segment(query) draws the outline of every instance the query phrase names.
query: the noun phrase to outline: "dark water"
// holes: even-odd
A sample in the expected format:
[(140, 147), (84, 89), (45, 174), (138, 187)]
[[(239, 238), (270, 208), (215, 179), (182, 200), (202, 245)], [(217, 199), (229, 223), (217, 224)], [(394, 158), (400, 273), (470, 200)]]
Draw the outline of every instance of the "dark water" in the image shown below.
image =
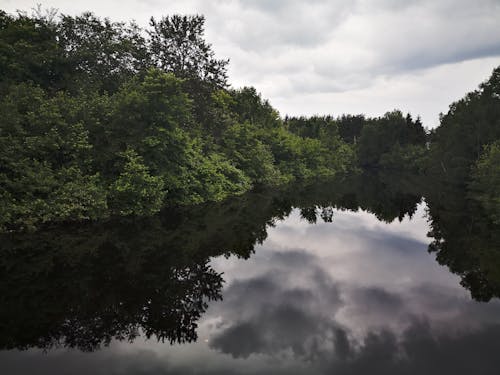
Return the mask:
[[(2, 374), (280, 374), (466, 374), (498, 374), (500, 362), (500, 302), (497, 297), (497, 237), (483, 215), (473, 220), (484, 231), (462, 225), (462, 220), (472, 220), (459, 202), (445, 203), (446, 198), (425, 197), (410, 188), (411, 182), (403, 189), (390, 188), (390, 182), (369, 181), (330, 183), (291, 189), (285, 192), (257, 192), (219, 204), (161, 213), (157, 218), (91, 225), (50, 228), (39, 233), (3, 237), (0, 286), (1, 300), (0, 362)], [(476, 245), (482, 238), (490, 247), (479, 246), (486, 258), (471, 257), (468, 251), (478, 252), (477, 248), (459, 248), (454, 241), (464, 242), (464, 235)]]

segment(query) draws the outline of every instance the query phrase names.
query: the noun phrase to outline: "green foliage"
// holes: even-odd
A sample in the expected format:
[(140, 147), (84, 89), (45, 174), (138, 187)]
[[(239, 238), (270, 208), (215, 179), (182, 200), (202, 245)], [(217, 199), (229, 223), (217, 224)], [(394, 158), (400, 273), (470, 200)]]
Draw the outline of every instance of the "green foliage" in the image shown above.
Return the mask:
[(162, 206), (196, 204), (208, 201), (218, 201), (244, 192), (256, 185), (278, 185), (297, 179), (316, 178), (350, 170), (354, 159), (353, 149), (340, 139), (336, 124), (322, 118), (313, 118), (306, 121), (328, 124), (318, 125), (316, 133), (293, 134), (274, 108), (252, 88), (227, 89), (227, 60), (216, 60), (210, 45), (204, 41), (204, 18), (200, 16), (175, 16), (152, 19), (149, 30), (142, 30), (137, 25), (101, 19), (90, 13), (74, 16), (38, 12), (32, 16), (0, 14), (0, 66), (5, 73), (0, 78), (0, 162), (0, 195), (3, 203), (0, 230), (35, 229), (44, 223), (77, 220), (94, 220), (116, 216), (141, 216), (155, 214)]
[(101, 91), (114, 92), (124, 83), (136, 74), (147, 69), (151, 65), (146, 41), (142, 35), (142, 30), (134, 23), (126, 24), (122, 22), (112, 22), (107, 18), (103, 20), (88, 12), (74, 17), (63, 15), (57, 25), (57, 40), (59, 49), (63, 50), (65, 71), (63, 71), (64, 89), (77, 92), (83, 89), (95, 91)]
[(193, 106), (193, 114), (199, 123), (208, 128), (212, 119), (210, 113), (213, 102), (211, 94), (217, 90), (227, 88), (227, 65), (229, 61), (216, 59), (210, 44), (204, 40), (204, 17), (200, 15), (186, 16), (174, 15), (161, 18), (157, 20), (151, 17), (150, 24), (151, 28), (147, 32), (149, 36), (148, 46), (152, 65), (164, 71), (171, 72), (176, 76), (184, 79), (183, 84), (185, 91), (194, 99)]
[(435, 238), (428, 249), (437, 253), (436, 258), (442, 264), (446, 264), (452, 272), (460, 275), (462, 285), (470, 290), (473, 298), (482, 301), (487, 301), (494, 297), (500, 296), (500, 254), (499, 250), (500, 238), (500, 191), (498, 187), (500, 182), (500, 66), (493, 71), (490, 78), (475, 91), (468, 94), (462, 99), (452, 104), (447, 114), (441, 116), (441, 124), (430, 136), (431, 141), (427, 172), (431, 179), (426, 182), (426, 198), (431, 219), (431, 229), (429, 236)]
[(477, 161), (472, 172), (472, 181), (470, 185), (471, 192), (471, 196), (479, 201), (485, 210), (492, 218), (495, 223), (500, 224), (500, 141), (497, 141), (485, 147), (483, 153)]
[(299, 117), (285, 117), (285, 127), (291, 132), (304, 138), (312, 138), (325, 140), (338, 137), (339, 131), (337, 121), (330, 116), (318, 116), (306, 117), (303, 116)]
[(236, 167), (241, 170), (254, 182), (260, 184), (269, 184), (271, 185), (280, 183), (280, 173), (275, 164), (274, 156), (269, 146), (261, 141), (258, 134), (253, 126), (247, 122), (243, 124), (236, 124), (229, 128), (224, 134), (222, 142), (226, 155), (234, 162)]
[(472, 166), (479, 157), (483, 151), (483, 147), (500, 139), (500, 67), (497, 67), (487, 81), (480, 85), (479, 89), (468, 94), (462, 99), (450, 105), (448, 113), (441, 116), (440, 126), (435, 131), (431, 140), (431, 159), (430, 170), (435, 173), (446, 173), (449, 178), (467, 180)]
[(238, 195), (243, 193), (250, 189), (251, 185), (251, 180), (242, 171), (231, 164), (224, 156), (217, 154), (210, 154), (207, 158), (199, 153), (193, 157), (186, 187), (188, 201), (179, 203), (201, 203), (207, 201), (219, 201), (233, 195)]
[(90, 171), (91, 153), (92, 147), (88, 139), (88, 133), (81, 123), (71, 121), (70, 117), (73, 110), (74, 100), (63, 93), (50, 98), (39, 88), (24, 84), (12, 86), (0, 102), (0, 115), (2, 119), (2, 125), (0, 129), (1, 162), (0, 177), (0, 188), (4, 212), (0, 224), (3, 229), (32, 228), (43, 222), (91, 219), (102, 218), (106, 211), (106, 195), (99, 174)]
[(24, 82), (34, 82), (45, 88), (60, 85), (60, 73), (63, 63), (62, 55), (63, 51), (57, 44), (57, 31), (54, 24), (42, 19), (21, 14), (16, 17), (11, 16), (0, 10), (0, 70), (2, 76), (0, 84), (0, 91), (4, 91), (9, 85)]
[(123, 165), (118, 169), (120, 173), (117, 179), (110, 187), (110, 205), (111, 209), (120, 215), (124, 216), (133, 215), (141, 216), (154, 214), (161, 209), (164, 197), (166, 193), (164, 189), (164, 184), (161, 178), (150, 174), (148, 168), (144, 165), (141, 157), (131, 148), (121, 154), (124, 160)]
[(269, 130), (281, 127), (281, 120), (278, 113), (270, 104), (267, 100), (263, 100), (261, 97), (253, 87), (245, 87), (238, 90), (231, 90), (230, 92), (232, 99), (229, 103), (229, 109), (233, 112), (238, 123), (243, 123), (248, 122), (253, 125), (262, 129), (267, 129)]
[(319, 140), (307, 138), (305, 139), (292, 134), (283, 129), (277, 129), (271, 133), (267, 141), (270, 143), (272, 151), (275, 156), (279, 168), (286, 180), (291, 180), (295, 178), (301, 179), (314, 177), (317, 171), (319, 175), (325, 175), (328, 171), (328, 167), (326, 164), (326, 150)]
[(150, 43), (151, 53), (153, 57), (153, 63), (160, 69), (174, 73), (178, 77), (197, 80), (202, 80), (215, 87), (221, 88), (227, 86), (226, 67), (229, 61), (215, 59), (214, 54), (211, 48), (210, 44), (206, 43), (203, 37), (204, 31), (204, 17), (199, 15), (189, 16), (174, 15), (172, 16), (163, 17), (159, 20), (151, 19), (150, 24), (153, 29), (148, 31), (151, 39)]
[[(461, 278), (461, 284), (470, 290), (473, 298), (480, 301), (489, 301), (492, 297), (500, 297), (500, 225), (494, 212), (498, 207), (491, 206), (491, 198), (478, 188), (485, 188), (480, 178), (473, 183), (469, 191), (461, 180), (450, 180), (450, 176), (444, 175), (440, 180), (433, 175), (431, 180), (424, 181), (426, 185), (426, 201), (429, 208), (430, 230), (428, 236), (434, 239), (429, 246), (429, 251), (435, 252), (437, 261), (441, 264), (447, 265), (452, 272), (458, 274)], [(493, 192), (497, 187), (489, 186), (486, 194)]]
[[(426, 141), (426, 135), (423, 127), (419, 119), (414, 121), (409, 114), (405, 117), (400, 111), (387, 112), (383, 117), (368, 120), (365, 126), (363, 126), (357, 147), (358, 163), (364, 167), (378, 167), (384, 154), (392, 152), (393, 147), (400, 145), (397, 147), (404, 147), (417, 145), (424, 146)], [(403, 169), (406, 166), (400, 165)], [(407, 151), (408, 154), (413, 151)]]
[(366, 122), (365, 116), (361, 115), (344, 115), (337, 119), (338, 132), (341, 138), (347, 143), (355, 144), (361, 135), (362, 128), (363, 128)]
[(105, 160), (105, 165), (110, 167), (106, 174), (114, 174), (114, 159), (118, 153), (124, 151), (129, 147), (134, 148), (145, 160), (152, 173), (160, 175), (167, 173), (176, 173), (177, 169), (186, 162), (189, 137), (187, 133), (190, 129), (191, 101), (181, 87), (182, 81), (171, 74), (152, 69), (148, 71), (142, 81), (134, 80), (126, 85), (116, 94), (111, 99), (112, 111), (107, 124), (103, 124), (106, 128), (106, 138), (110, 141), (97, 151), (103, 155), (108, 155), (112, 160)]
[(403, 147), (398, 143), (392, 147), (389, 152), (385, 153), (380, 157), (379, 164), (381, 168), (385, 169), (410, 171), (418, 173), (424, 173), (426, 165), (428, 164), (428, 151), (426, 147), (421, 145), (408, 145)]
[[(330, 116), (297, 117), (285, 118), (285, 127), (291, 132), (305, 139), (319, 140), (327, 149), (324, 155), (331, 161), (326, 164), (338, 162), (336, 170), (353, 170), (354, 159), (362, 168), (375, 168), (404, 169), (410, 167), (415, 170), (425, 170), (426, 134), (419, 119), (414, 121), (410, 115), (405, 116), (399, 111), (387, 112), (382, 118), (365, 118), (362, 114), (357, 116), (345, 115), (335, 119)], [(328, 153), (335, 149), (335, 157)], [(410, 166), (405, 162), (411, 161)]]

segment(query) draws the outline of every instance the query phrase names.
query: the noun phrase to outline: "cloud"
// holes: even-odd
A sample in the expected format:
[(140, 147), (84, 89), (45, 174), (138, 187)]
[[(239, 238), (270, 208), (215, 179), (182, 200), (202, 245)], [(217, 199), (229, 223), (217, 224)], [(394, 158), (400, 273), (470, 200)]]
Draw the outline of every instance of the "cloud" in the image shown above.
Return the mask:
[[(210, 342), (210, 347), (229, 354), (236, 358), (246, 358), (254, 354), (272, 355), (290, 351), (297, 357), (314, 358), (317, 351), (330, 349), (336, 339), (343, 354), (348, 350), (349, 343), (340, 326), (334, 322), (333, 315), (342, 305), (339, 291), (333, 281), (316, 262), (316, 258), (300, 250), (293, 250), (285, 253), (275, 252), (268, 261), (277, 266), (262, 275), (247, 280), (234, 282), (224, 293), (226, 307), (220, 313), (223, 318), (222, 330)], [(217, 310), (211, 314), (218, 314)]]
[[(223, 323), (209, 342), (210, 347), (237, 360), (246, 360), (249, 364), (267, 358), (268, 365), (299, 360), (309, 365), (306, 370), (295, 367), (295, 373), (333, 373), (344, 375), (364, 373), (409, 374), (427, 373), (432, 374), (450, 373), (463, 374), (479, 368), (486, 374), (494, 374), (499, 364), (494, 353), (500, 342), (500, 323), (494, 315), (500, 305), (494, 304), (479, 307), (476, 303), (452, 296), (423, 281), (420, 286), (396, 293), (383, 288), (346, 285), (325, 273), (323, 267), (327, 267), (322, 260), (298, 249), (274, 253), (267, 261), (274, 265), (259, 276), (235, 282), (224, 292), (226, 297), (223, 309), (211, 312), (222, 317)], [(349, 326), (338, 321), (337, 313), (350, 305), (349, 313), (356, 315), (363, 309), (363, 321), (370, 324), (361, 336)], [(429, 316), (413, 309), (418, 304), (424, 305)], [(481, 322), (469, 324), (481, 309)], [(369, 317), (375, 315), (381, 318), (370, 322)], [(440, 315), (447, 319), (441, 320)]]
[(293, 0), (291, 1), (222, 1), (214, 2), (207, 10), (208, 14), (213, 14), (215, 19), (227, 19), (229, 22), (218, 22), (213, 24), (214, 30), (236, 48), (247, 51), (270, 52), (275, 55), (277, 51), (285, 53), (292, 47), (304, 48), (308, 49), (325, 43), (329, 39), (330, 33), (339, 24), (343, 21), (345, 13), (350, 9), (347, 2), (327, 2), (319, 0), (306, 2)]
[(346, 332), (340, 329), (334, 332), (332, 339), (336, 346), (335, 354), (325, 352), (309, 362), (309, 367), (304, 369), (299, 366), (284, 368), (276, 366), (276, 362), (268, 362), (266, 368), (254, 368), (249, 357), (248, 362), (235, 362), (230, 366), (219, 368), (201, 358), (192, 360), (189, 367), (177, 367), (167, 362), (160, 356), (150, 351), (144, 350), (133, 353), (110, 351), (106, 353), (97, 353), (90, 356), (81, 353), (71, 352), (58, 356), (35, 352), (22, 356), (20, 352), (5, 352), (0, 355), (3, 372), (13, 375), (34, 373), (43, 375), (69, 373), (77, 375), (91, 372), (95, 374), (140, 374), (144, 375), (163, 374), (255, 374), (263, 373), (306, 374), (314, 373), (321, 374), (353, 375), (357, 374), (416, 375), (424, 373), (431, 375), (447, 374), (466, 375), (477, 373), (484, 375), (496, 375), (500, 364), (497, 353), (500, 342), (500, 325), (486, 325), (475, 331), (465, 333), (461, 335), (445, 334), (436, 335), (426, 320), (415, 320), (399, 338), (390, 330), (371, 331), (362, 341), (349, 342), (346, 337)]

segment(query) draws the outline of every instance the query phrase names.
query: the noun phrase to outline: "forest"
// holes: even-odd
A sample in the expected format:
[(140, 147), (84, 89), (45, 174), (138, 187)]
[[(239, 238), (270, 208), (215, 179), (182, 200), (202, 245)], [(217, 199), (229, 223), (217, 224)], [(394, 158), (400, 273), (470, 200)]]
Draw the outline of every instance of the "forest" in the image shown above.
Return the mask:
[(360, 115), (296, 117), (282, 117), (253, 87), (233, 88), (228, 81), (228, 60), (217, 59), (211, 45), (204, 40), (204, 17), (173, 15), (151, 20), (148, 28), (144, 29), (133, 23), (114, 22), (89, 13), (73, 16), (44, 12), (9, 14), (0, 10), (0, 232), (33, 231), (45, 226), (60, 223), (107, 220), (111, 218), (152, 216), (163, 208), (185, 206), (221, 201), (254, 189), (284, 187), (293, 183), (381, 171), (411, 173), (430, 186), (456, 186), (483, 209), (495, 224), (500, 222), (500, 67), (476, 90), (450, 106), (448, 113), (442, 115), (438, 129), (427, 131), (419, 119), (395, 109), (376, 119)]

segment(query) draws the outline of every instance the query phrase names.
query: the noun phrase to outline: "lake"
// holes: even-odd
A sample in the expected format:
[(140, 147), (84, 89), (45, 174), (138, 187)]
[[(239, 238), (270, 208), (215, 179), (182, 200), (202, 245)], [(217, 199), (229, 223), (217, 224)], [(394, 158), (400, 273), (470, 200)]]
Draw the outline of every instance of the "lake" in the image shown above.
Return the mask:
[[(258, 191), (223, 202), (191, 208), (166, 210), (155, 218), (52, 227), (37, 233), (3, 236), (0, 285), (1, 299), (0, 359), (3, 374), (331, 374), (470, 374), (497, 374), (500, 363), (500, 301), (498, 297), (497, 237), (483, 216), (471, 217), (457, 191), (420, 193), (411, 181), (396, 188), (389, 178), (382, 180), (337, 181), (297, 187), (293, 186), (285, 191)], [(482, 239), (492, 248), (480, 247), (485, 260), (459, 247), (465, 235), (475, 245)], [(462, 220), (473, 220), (470, 229)]]

